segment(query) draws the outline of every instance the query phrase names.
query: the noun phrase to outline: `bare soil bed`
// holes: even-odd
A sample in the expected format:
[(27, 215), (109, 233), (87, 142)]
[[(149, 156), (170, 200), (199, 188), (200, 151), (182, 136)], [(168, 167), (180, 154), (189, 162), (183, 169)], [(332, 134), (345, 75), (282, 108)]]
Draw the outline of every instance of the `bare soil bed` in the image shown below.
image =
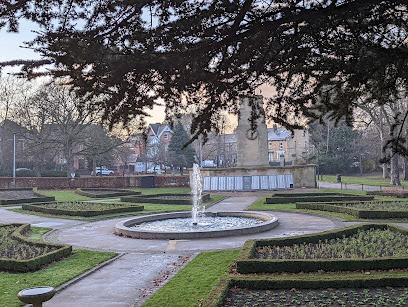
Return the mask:
[(320, 289), (313, 289), (299, 290), (295, 289), (287, 290), (264, 290), (230, 289), (223, 305), (224, 307), (261, 306), (329, 306), (331, 307), (336, 306), (408, 306), (408, 288), (360, 288)]
[(0, 199), (10, 200), (21, 199), (35, 198), (38, 197), (34, 192), (27, 190), (18, 190), (14, 191), (10, 190), (4, 191), (5, 190), (1, 191), (0, 192)]

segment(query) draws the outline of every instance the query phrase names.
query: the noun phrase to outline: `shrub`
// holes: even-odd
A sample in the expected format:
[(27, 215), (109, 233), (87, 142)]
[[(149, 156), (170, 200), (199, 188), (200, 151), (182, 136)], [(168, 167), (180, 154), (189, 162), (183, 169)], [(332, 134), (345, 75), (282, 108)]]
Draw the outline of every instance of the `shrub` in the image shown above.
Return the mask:
[[(179, 194), (165, 193), (163, 194), (146, 195), (136, 196), (125, 196), (120, 198), (122, 202), (144, 203), (165, 204), (184, 205), (188, 205), (192, 203), (191, 194)], [(210, 194), (202, 194), (202, 202), (206, 202), (210, 200)]]
[[(67, 173), (66, 171), (48, 170), (41, 170), (40, 173), (41, 177), (67, 177)], [(79, 173), (78, 176), (79, 178)], [(76, 175), (77, 177), (77, 174)]]
[(329, 195), (327, 196), (304, 196), (296, 197), (298, 196), (282, 197), (273, 197), (265, 199), (265, 204), (284, 204), (288, 203), (307, 202), (333, 202), (338, 201), (336, 202), (343, 201), (364, 201), (373, 200), (375, 196), (355, 195)]
[(100, 198), (117, 197), (129, 195), (139, 195), (142, 193), (123, 189), (119, 189), (99, 188), (77, 188), (75, 191), (76, 194), (92, 198)]

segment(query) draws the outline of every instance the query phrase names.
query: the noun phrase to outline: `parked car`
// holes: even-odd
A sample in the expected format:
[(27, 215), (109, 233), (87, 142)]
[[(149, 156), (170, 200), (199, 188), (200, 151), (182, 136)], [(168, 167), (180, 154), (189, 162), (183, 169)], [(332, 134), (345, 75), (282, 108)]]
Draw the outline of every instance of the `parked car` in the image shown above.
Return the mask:
[(111, 170), (104, 168), (97, 168), (96, 171), (95, 170), (97, 176), (104, 176), (113, 175), (114, 171), (112, 170)]

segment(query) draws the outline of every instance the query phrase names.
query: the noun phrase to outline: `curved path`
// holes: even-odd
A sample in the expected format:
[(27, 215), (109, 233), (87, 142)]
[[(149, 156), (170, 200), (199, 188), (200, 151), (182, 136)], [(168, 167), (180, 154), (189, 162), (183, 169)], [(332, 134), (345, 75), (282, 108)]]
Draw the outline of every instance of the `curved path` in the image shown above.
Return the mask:
[[(29, 223), (33, 226), (54, 228), (52, 232), (46, 236), (44, 240), (69, 244), (76, 248), (118, 252), (123, 254), (110, 264), (102, 267), (95, 272), (69, 286), (62, 291), (58, 292), (54, 298), (42, 305), (46, 307), (57, 306), (61, 307), (68, 306), (86, 307), (101, 306), (138, 306), (145, 301), (147, 297), (172, 276), (187, 262), (201, 251), (240, 248), (247, 239), (291, 236), (324, 231), (344, 227), (344, 223), (337, 220), (325, 217), (306, 214), (279, 212), (271, 212), (279, 218), (279, 224), (275, 229), (262, 233), (245, 236), (192, 240), (146, 240), (126, 238), (114, 235), (113, 230), (116, 223), (124, 218), (90, 222), (57, 219), (21, 214), (0, 208), (0, 223)], [(234, 194), (232, 196), (211, 207), (209, 211), (237, 211), (247, 209), (260, 195)]]

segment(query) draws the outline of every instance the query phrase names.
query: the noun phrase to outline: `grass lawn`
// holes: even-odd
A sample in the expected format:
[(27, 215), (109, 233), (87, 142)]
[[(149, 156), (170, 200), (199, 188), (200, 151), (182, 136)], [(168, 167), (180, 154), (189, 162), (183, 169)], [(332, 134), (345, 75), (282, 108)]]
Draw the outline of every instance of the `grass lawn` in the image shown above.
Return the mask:
[[(343, 183), (354, 184), (360, 184), (376, 186), (392, 187), (399, 188), (408, 188), (408, 181), (403, 181), (401, 178), (401, 186), (390, 185), (390, 178), (386, 179), (382, 178), (383, 177), (379, 175), (377, 176), (341, 176), (341, 180)], [(333, 175), (323, 175), (323, 179), (317, 181), (330, 182), (337, 182), (337, 176)]]
[[(105, 252), (101, 252), (82, 250), (74, 250), (72, 256), (70, 257), (55, 263), (40, 271), (27, 273), (16, 273), (0, 272), (0, 306), (14, 307), (15, 306), (21, 306), (22, 304), (17, 297), (18, 292), (26, 288), (40, 286), (49, 286), (56, 287), (64, 283), (85, 272), (99, 264), (114, 257), (117, 253)], [(32, 228), (32, 233), (28, 238), (36, 239), (40, 239), (43, 234), (50, 230), (46, 228)]]
[[(359, 219), (355, 217), (346, 214), (324, 211), (312, 210), (300, 209), (296, 209), (296, 204), (265, 204), (265, 199), (271, 195), (269, 194), (261, 197), (251, 205), (248, 210), (258, 211), (256, 210), (279, 211), (283, 211), (300, 212), (317, 214), (335, 217), (340, 218), (346, 221), (355, 222), (359, 221), (370, 222), (389, 222), (392, 220), (377, 220)], [(338, 190), (327, 189), (319, 191), (323, 192), (333, 192), (343, 194), (362, 195), (366, 195), (366, 191), (342, 190)], [(401, 198), (381, 197), (374, 197), (375, 200), (386, 201), (390, 201), (392, 200), (399, 201), (403, 200)], [(404, 219), (400, 220), (393, 219), (392, 222), (400, 222), (407, 223), (408, 220)]]
[(184, 268), (175, 276), (152, 296), (146, 303), (141, 306), (146, 307), (155, 307), (159, 306), (176, 307), (188, 307), (199, 306), (202, 301), (207, 297), (212, 288), (222, 276), (227, 276), (240, 250), (228, 250), (226, 251), (220, 251), (202, 252), (196, 257)]

